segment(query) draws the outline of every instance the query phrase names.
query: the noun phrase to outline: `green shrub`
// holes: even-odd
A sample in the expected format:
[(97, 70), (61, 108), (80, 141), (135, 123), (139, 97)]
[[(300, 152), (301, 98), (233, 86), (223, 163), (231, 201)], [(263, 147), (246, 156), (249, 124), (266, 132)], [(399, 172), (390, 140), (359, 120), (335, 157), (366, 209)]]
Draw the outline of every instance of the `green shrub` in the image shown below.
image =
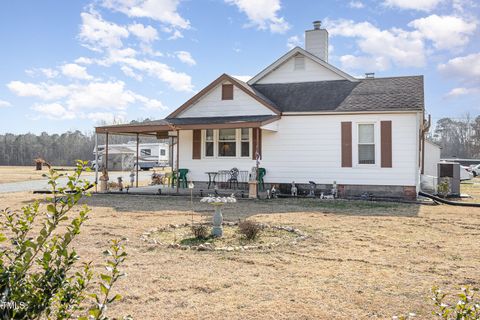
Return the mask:
[[(80, 232), (80, 228), (85, 221), (90, 210), (87, 206), (83, 205), (77, 214), (72, 212), (84, 195), (89, 195), (87, 190), (92, 186), (89, 181), (81, 179), (81, 173), (87, 169), (87, 162), (78, 161), (75, 173), (69, 176), (57, 173), (54, 169), (49, 171), (49, 184), (52, 194), (46, 201), (46, 212), (41, 212), (38, 201), (23, 207), (21, 211), (6, 209), (0, 212), (1, 241), (0, 253), (0, 319), (67, 319), (76, 318), (85, 312), (85, 308), (87, 295), (85, 291), (93, 275), (91, 263), (85, 263), (81, 269), (76, 264), (79, 258), (71, 244)], [(105, 314), (106, 306), (121, 297), (117, 295), (110, 298), (111, 287), (121, 275), (118, 265), (124, 261), (126, 255), (120, 242), (114, 240), (108, 253), (110, 257), (106, 265), (107, 273), (101, 275), (100, 290), (101, 298), (95, 294), (89, 295), (95, 299), (95, 303), (88, 311), (89, 316), (80, 317), (80, 319), (108, 319)], [(66, 187), (59, 187), (59, 177), (67, 177)], [(38, 226), (39, 232), (33, 232)]]
[(450, 186), (449, 179), (447, 178), (441, 178), (437, 186), (437, 191), (438, 195), (443, 196), (441, 197), (446, 197), (450, 191)]
[(191, 225), (191, 230), (193, 234), (196, 239), (204, 239), (208, 238), (209, 234), (209, 230), (207, 226), (202, 224)]
[(457, 294), (458, 299), (456, 299), (455, 303), (451, 304), (445, 301), (446, 296), (439, 288), (435, 287), (432, 289), (433, 295), (432, 299), (437, 309), (433, 314), (443, 319), (451, 319), (474, 320), (480, 319), (480, 299), (475, 296), (475, 292), (479, 289), (472, 290), (467, 287), (461, 289), (461, 293)]
[(253, 221), (249, 220), (242, 220), (244, 221), (240, 221), (238, 225), (239, 233), (244, 236), (247, 240), (253, 240), (257, 238), (259, 236), (262, 229), (261, 225)]

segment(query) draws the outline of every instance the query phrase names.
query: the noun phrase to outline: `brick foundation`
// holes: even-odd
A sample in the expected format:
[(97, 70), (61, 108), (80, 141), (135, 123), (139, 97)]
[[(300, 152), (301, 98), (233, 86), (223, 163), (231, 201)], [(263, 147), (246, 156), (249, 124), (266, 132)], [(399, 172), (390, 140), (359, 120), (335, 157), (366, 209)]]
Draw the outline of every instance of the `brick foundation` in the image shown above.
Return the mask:
[[(337, 187), (338, 196), (341, 198), (352, 199), (366, 197), (383, 198), (405, 200), (415, 200), (417, 195), (415, 186), (399, 186), (377, 185), (349, 185), (339, 184)], [(265, 190), (270, 189), (274, 185), (280, 193), (289, 195), (291, 192), (291, 183), (265, 183)], [(319, 197), (322, 192), (327, 195), (331, 193), (332, 185), (330, 184), (317, 184), (316, 186), (315, 195)], [(211, 189), (207, 189), (207, 182), (201, 181), (195, 181), (195, 189), (202, 189), (203, 193), (207, 194), (215, 192), (212, 184)], [(300, 184), (296, 184), (298, 196), (304, 196), (310, 193), (310, 184)], [(242, 191), (248, 195), (248, 185), (242, 182), (237, 190), (240, 195)], [(223, 190), (220, 186), (219, 192)]]

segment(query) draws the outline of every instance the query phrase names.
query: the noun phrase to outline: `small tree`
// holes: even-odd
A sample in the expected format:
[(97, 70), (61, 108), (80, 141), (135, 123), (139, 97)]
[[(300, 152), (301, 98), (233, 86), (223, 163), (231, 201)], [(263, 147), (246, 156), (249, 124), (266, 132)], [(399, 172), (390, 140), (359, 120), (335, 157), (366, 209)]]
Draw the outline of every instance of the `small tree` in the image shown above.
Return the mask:
[(432, 300), (437, 308), (437, 312), (432, 313), (445, 320), (455, 319), (470, 320), (476, 320), (480, 319), (480, 300), (475, 297), (475, 292), (467, 287), (461, 289), (461, 291), (458, 295), (458, 301), (454, 304), (450, 304), (444, 300), (448, 296), (435, 286), (432, 291), (433, 291), (433, 296)]
[[(38, 201), (23, 207), (21, 211), (6, 209), (0, 212), (0, 225), (6, 234), (0, 233), (0, 242), (10, 242), (0, 248), (0, 319), (69, 319), (82, 310), (86, 296), (85, 291), (92, 277), (91, 263), (85, 263), (79, 271), (74, 271), (75, 265), (79, 258), (74, 248), (71, 247), (72, 242), (80, 232), (80, 228), (85, 221), (90, 210), (86, 205), (82, 206), (79, 212), (70, 217), (72, 210), (84, 196), (89, 196), (88, 189), (92, 186), (90, 182), (81, 178), (82, 171), (89, 170), (86, 162), (78, 161), (75, 172), (71, 175), (66, 175), (66, 187), (60, 187), (58, 179), (64, 176), (51, 169), (48, 175), (52, 195), (46, 199), (46, 212), (41, 212), (41, 207)], [(101, 274), (102, 282), (100, 286), (103, 298), (91, 295), (97, 302), (89, 311), (90, 319), (107, 319), (105, 315), (106, 305), (120, 298), (120, 296), (109, 297), (111, 286), (121, 274), (118, 270), (118, 265), (124, 261), (126, 254), (118, 241), (113, 241), (108, 252), (111, 257), (107, 262), (107, 274)], [(34, 234), (35, 224), (40, 224), (40, 231)], [(58, 229), (61, 223), (67, 225), (63, 231)]]

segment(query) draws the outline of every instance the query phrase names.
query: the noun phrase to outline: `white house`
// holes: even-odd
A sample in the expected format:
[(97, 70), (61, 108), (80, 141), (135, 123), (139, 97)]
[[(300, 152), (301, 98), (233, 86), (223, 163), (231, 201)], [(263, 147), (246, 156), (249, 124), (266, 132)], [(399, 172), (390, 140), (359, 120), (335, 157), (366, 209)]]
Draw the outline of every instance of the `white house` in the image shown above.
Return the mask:
[(188, 179), (198, 182), (208, 180), (207, 172), (236, 168), (247, 171), (256, 165), (256, 157), (260, 159), (260, 167), (266, 169), (265, 184), (290, 185), (292, 181), (301, 186), (311, 181), (327, 188), (335, 181), (339, 187), (340, 195), (346, 197), (369, 193), (379, 196), (415, 198), (420, 184), (424, 135), (428, 127), (424, 118), (423, 76), (416, 76), (357, 79), (328, 63), (328, 32), (315, 21), (313, 30), (306, 31), (306, 49), (296, 47), (276, 60), (246, 83), (225, 74), (219, 77), (173, 112), (165, 119), (137, 125), (110, 126), (97, 128), (97, 133), (150, 133), (162, 137), (178, 135), (178, 167), (189, 169)]

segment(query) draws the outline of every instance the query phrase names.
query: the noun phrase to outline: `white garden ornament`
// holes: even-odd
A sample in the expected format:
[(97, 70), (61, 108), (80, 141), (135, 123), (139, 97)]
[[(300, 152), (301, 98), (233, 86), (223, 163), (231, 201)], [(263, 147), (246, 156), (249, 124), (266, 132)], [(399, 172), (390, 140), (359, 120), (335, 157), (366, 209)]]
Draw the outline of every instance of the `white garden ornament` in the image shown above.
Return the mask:
[(215, 237), (222, 237), (223, 233), (223, 229), (222, 225), (223, 221), (223, 217), (221, 209), (222, 206), (227, 203), (236, 203), (237, 201), (233, 194), (228, 197), (219, 197), (210, 195), (201, 199), (200, 202), (209, 203), (215, 207), (215, 212), (213, 216), (213, 221), (212, 235)]

